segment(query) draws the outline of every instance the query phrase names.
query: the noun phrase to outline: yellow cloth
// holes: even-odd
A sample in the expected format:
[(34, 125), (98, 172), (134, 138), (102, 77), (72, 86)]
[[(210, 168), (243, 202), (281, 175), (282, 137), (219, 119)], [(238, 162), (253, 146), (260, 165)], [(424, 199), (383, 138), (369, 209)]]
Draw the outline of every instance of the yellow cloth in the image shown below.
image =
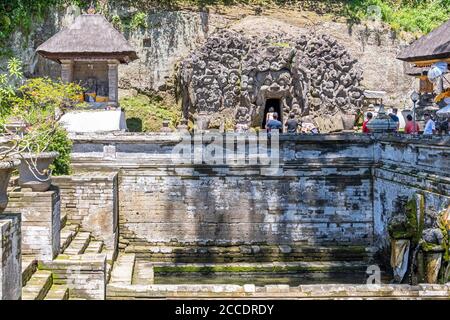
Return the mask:
[(108, 102), (108, 97), (106, 96), (96, 96), (95, 101), (98, 102)]
[(444, 99), (445, 98), (450, 97), (450, 88), (447, 89), (443, 92), (437, 96), (435, 96), (437, 97), (433, 100), (437, 103)]

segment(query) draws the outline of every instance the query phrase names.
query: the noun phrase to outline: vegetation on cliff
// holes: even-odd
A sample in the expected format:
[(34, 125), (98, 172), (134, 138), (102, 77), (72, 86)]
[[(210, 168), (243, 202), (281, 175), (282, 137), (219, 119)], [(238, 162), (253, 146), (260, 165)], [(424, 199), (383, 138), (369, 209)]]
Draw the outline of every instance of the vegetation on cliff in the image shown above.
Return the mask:
[[(383, 21), (389, 24), (394, 30), (421, 33), (427, 33), (450, 18), (450, 0), (316, 0), (174, 0), (96, 0), (98, 11), (107, 15), (117, 23), (117, 17), (109, 13), (109, 9), (120, 6), (124, 8), (133, 7), (139, 10), (131, 20), (129, 24), (130, 28), (136, 28), (140, 26), (145, 26), (145, 14), (149, 11), (156, 8), (167, 9), (175, 9), (186, 6), (203, 8), (209, 6), (226, 5), (224, 6), (243, 5), (255, 6), (257, 13), (265, 7), (287, 7), (302, 10), (309, 10), (324, 14), (329, 14), (346, 18), (351, 23), (363, 21), (379, 13)], [(16, 29), (26, 34), (30, 32), (34, 22), (42, 21), (48, 12), (57, 6), (74, 4), (84, 9), (90, 5), (91, 0), (2, 0), (0, 4), (0, 54), (5, 53), (6, 41)]]
[(171, 103), (159, 96), (154, 96), (150, 97), (139, 93), (137, 96), (127, 97), (120, 99), (120, 105), (124, 110), (127, 118), (126, 120), (128, 129), (132, 132), (153, 132), (161, 130), (163, 120), (169, 120), (169, 126), (174, 129), (181, 117), (181, 108), (174, 103)]

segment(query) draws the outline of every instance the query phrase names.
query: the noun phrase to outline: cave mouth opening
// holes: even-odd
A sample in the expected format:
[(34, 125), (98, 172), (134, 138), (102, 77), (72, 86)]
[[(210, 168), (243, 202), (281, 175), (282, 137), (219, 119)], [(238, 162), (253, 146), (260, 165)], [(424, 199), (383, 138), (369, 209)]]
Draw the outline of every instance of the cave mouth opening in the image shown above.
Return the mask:
[(265, 103), (264, 116), (263, 115), (262, 127), (260, 128), (264, 128), (266, 127), (267, 113), (268, 115), (270, 109), (273, 108), (274, 112), (276, 112), (278, 115), (278, 120), (282, 122), (282, 116), (281, 99), (267, 99)]

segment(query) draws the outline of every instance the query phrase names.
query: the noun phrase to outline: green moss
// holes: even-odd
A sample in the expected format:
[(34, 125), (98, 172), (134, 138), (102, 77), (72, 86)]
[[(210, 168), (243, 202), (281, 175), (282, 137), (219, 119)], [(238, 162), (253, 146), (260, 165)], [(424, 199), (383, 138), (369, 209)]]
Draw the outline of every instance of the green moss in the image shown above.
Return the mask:
[(421, 248), (424, 252), (435, 251), (441, 251), (443, 250), (443, 246), (432, 243), (429, 243), (424, 241), (422, 242), (421, 243)]
[(273, 266), (231, 266), (216, 265), (212, 266), (154, 266), (154, 273), (201, 273), (205, 274), (214, 273), (281, 273), (304, 272), (328, 272), (332, 271), (339, 272), (340, 268), (329, 267), (325, 266), (291, 266), (287, 265)]

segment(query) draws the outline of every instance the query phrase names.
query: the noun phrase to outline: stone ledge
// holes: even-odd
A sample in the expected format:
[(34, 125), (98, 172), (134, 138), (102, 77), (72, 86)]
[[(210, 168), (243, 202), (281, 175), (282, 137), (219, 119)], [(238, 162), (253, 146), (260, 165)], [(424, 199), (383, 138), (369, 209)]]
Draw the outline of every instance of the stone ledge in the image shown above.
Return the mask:
[(237, 285), (223, 284), (218, 285), (206, 284), (191, 285), (187, 284), (173, 285), (141, 285), (107, 284), (107, 299), (153, 298), (179, 298), (183, 297), (200, 298), (269, 298), (312, 299), (318, 298), (327, 299), (356, 299), (360, 298), (371, 299), (381, 299), (385, 298), (394, 299), (402, 299), (406, 298), (421, 299), (425, 298), (446, 299), (450, 299), (450, 289), (449, 284), (443, 285), (434, 285), (430, 287), (422, 285), (417, 286), (401, 285), (389, 285), (385, 284), (369, 286), (365, 285), (344, 284), (314, 285), (301, 285), (297, 287), (290, 287), (287, 285), (267, 285), (263, 287), (254, 286), (251, 284), (241, 286)]

